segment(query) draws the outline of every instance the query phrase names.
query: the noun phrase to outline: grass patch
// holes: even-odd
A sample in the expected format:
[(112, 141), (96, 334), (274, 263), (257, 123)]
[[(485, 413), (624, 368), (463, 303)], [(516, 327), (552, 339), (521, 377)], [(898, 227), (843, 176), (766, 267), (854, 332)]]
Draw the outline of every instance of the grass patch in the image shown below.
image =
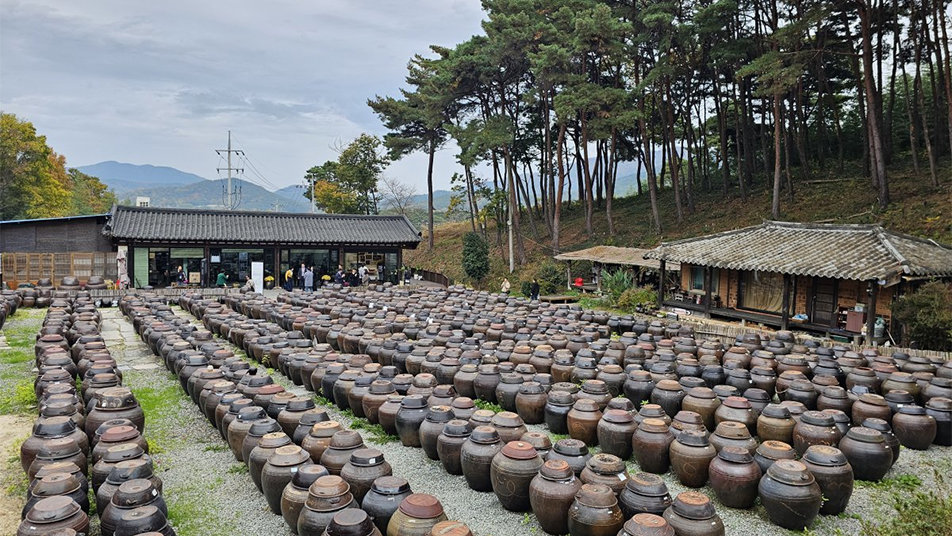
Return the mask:
[(473, 400), (474, 404), (478, 409), (489, 410), (498, 413), (505, 411), (499, 404), (493, 403), (477, 398)]
[(0, 414), (22, 414), (31, 412), (36, 405), (36, 399), (33, 382), (32, 378), (21, 376), (15, 379), (4, 377), (8, 375), (4, 374), (0, 376), (3, 381), (4, 386), (0, 391)]
[(35, 376), (32, 371), (35, 360), (33, 346), (44, 316), (45, 310), (20, 309), (5, 325), (3, 332), (11, 349), (0, 351), (0, 414), (24, 414), (31, 413), (36, 404), (36, 400), (33, 383)]
[(179, 534), (201, 534), (209, 536), (230, 536), (239, 532), (235, 530), (234, 524), (221, 516), (219, 512), (210, 506), (210, 502), (203, 499), (206, 493), (205, 486), (199, 487), (200, 482), (185, 489), (180, 489), (178, 493), (165, 495), (169, 513), (168, 518), (170, 523)]
[(232, 474), (246, 474), (250, 471), (247, 465), (243, 463), (236, 463), (231, 465), (227, 471), (227, 473)]
[(876, 482), (857, 480), (855, 484), (857, 487), (874, 489), (897, 492), (910, 492), (919, 489), (922, 485), (922, 480), (918, 477), (914, 475), (903, 474), (895, 477), (884, 478), (880, 481)]
[(862, 534), (870, 536), (952, 536), (952, 486), (940, 472), (935, 472), (937, 489), (927, 491), (904, 489), (893, 491), (890, 502), (895, 513), (883, 520), (862, 522)]
[(204, 449), (205, 452), (222, 452), (231, 451), (227, 444), (217, 443), (212, 443), (205, 446)]

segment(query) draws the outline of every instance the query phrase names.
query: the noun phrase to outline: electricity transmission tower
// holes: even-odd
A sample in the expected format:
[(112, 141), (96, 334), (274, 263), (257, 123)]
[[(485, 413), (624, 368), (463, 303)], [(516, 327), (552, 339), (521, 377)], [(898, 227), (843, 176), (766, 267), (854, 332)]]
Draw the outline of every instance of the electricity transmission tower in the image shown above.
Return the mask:
[(219, 156), (226, 152), (227, 167), (223, 168), (217, 168), (218, 173), (227, 169), (227, 183), (224, 187), (223, 192), (223, 204), (226, 210), (235, 210), (241, 202), (241, 191), (240, 184), (233, 187), (232, 178), (233, 180), (232, 172), (235, 171), (239, 173), (243, 173), (245, 169), (241, 168), (232, 167), (232, 153), (238, 155), (245, 156), (243, 150), (232, 149), (231, 138), (231, 132), (229, 129), (228, 136), (227, 149), (219, 149), (215, 151)]

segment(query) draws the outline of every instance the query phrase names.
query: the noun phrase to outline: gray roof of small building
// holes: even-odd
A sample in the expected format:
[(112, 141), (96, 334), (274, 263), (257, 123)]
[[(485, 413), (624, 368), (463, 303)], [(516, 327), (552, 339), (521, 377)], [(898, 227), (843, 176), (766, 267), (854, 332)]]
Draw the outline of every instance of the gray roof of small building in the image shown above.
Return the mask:
[(889, 231), (878, 225), (856, 225), (801, 223), (767, 221), (760, 225), (699, 237), (664, 243), (645, 254), (646, 258), (726, 269), (775, 272), (796, 275), (855, 280), (883, 280), (897, 275), (916, 276), (952, 276), (952, 247), (930, 240)]
[(389, 216), (233, 211), (123, 206), (113, 206), (110, 220), (103, 230), (104, 234), (120, 241), (155, 242), (185, 242), (289, 244), (299, 245), (310, 244), (344, 245), (397, 246), (414, 249), (421, 241), (419, 233), (405, 216)]

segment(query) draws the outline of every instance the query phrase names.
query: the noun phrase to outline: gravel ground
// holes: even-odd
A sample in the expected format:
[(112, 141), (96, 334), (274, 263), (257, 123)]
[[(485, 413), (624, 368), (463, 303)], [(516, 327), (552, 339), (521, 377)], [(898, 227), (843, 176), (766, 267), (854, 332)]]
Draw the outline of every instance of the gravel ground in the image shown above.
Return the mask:
[[(291, 535), (281, 518), (270, 513), (262, 496), (222, 441), (164, 368), (132, 369), (126, 372), (126, 385), (144, 393), (176, 390), (176, 396), (167, 398), (167, 409), (147, 414), (146, 434), (165, 450), (155, 455), (165, 486), (173, 523), (180, 536), (230, 534), (255, 535)], [(399, 442), (375, 443), (364, 430), (365, 441), (382, 451), (397, 475), (407, 478), (414, 491), (433, 494), (440, 499), (449, 517), (465, 522), (477, 536), (498, 536), (543, 534), (533, 515), (508, 512), (501, 507), (493, 494), (471, 491), (463, 478), (446, 474), (439, 463), (428, 459), (421, 450), (402, 446)], [(812, 528), (814, 534), (861, 534), (860, 520), (882, 518), (889, 515), (891, 493), (899, 488), (896, 479), (903, 475), (918, 476), (924, 489), (935, 489), (935, 472), (952, 475), (952, 448), (932, 446), (928, 451), (903, 450), (901, 458), (886, 477), (895, 485), (874, 486), (858, 483), (845, 513), (835, 517), (821, 516)], [(712, 489), (706, 487), (701, 490), (713, 499), (729, 535), (785, 534), (789, 532), (770, 523), (763, 508), (759, 505), (749, 511), (726, 508), (716, 500)], [(120, 318), (118, 310), (104, 310), (104, 333), (107, 319), (118, 326), (108, 332), (120, 331), (120, 341), (109, 344), (121, 364), (159, 361), (135, 335), (129, 322)], [(307, 391), (292, 384), (276, 371), (273, 378), (292, 393), (306, 395)], [(671, 472), (663, 476), (673, 496), (685, 489)], [(330, 416), (348, 427), (351, 421), (334, 407), (326, 408)], [(199, 323), (186, 312), (174, 306), (175, 313)], [(636, 462), (629, 462), (629, 472), (638, 471)], [(546, 432), (545, 427), (529, 426), (530, 430)], [(230, 347), (239, 355), (243, 355), (236, 347)]]

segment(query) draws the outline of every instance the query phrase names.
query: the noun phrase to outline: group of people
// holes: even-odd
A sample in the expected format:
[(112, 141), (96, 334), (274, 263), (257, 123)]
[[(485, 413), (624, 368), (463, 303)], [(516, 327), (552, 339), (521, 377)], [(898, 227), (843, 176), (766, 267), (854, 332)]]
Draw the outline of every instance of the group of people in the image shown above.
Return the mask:
[[(540, 286), (536, 278), (534, 278), (531, 283), (530, 288), (530, 296), (529, 296), (531, 300), (538, 300), (540, 292)], [(509, 278), (504, 278), (501, 284), (500, 289), (503, 294), (509, 294), (511, 290), (511, 284), (508, 279)]]
[(368, 284), (370, 276), (368, 268), (363, 264), (346, 272), (342, 265), (338, 265), (337, 271), (332, 276), (325, 274), (315, 281), (315, 273), (314, 266), (306, 266), (303, 262), (296, 271), (289, 268), (285, 273), (284, 289), (289, 291), (293, 290), (295, 284), (306, 292), (314, 291), (316, 281), (318, 285), (332, 281), (337, 284), (354, 287)]

